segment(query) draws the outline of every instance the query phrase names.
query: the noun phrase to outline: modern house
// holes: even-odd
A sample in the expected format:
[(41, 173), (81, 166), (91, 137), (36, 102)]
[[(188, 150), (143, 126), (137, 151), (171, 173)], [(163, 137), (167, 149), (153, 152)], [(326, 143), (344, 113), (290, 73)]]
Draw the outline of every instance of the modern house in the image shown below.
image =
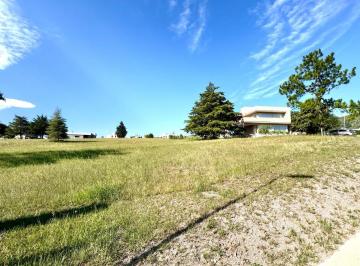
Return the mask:
[(70, 140), (71, 139), (81, 139), (92, 138), (96, 138), (96, 134), (90, 133), (73, 132), (71, 132), (67, 134)]
[(276, 132), (280, 132), (289, 133), (289, 127), (291, 124), (291, 112), (290, 108), (286, 107), (257, 106), (253, 107), (243, 107), (240, 112), (241, 114), (241, 121), (245, 129), (245, 134), (253, 136), (261, 135), (263, 131)]

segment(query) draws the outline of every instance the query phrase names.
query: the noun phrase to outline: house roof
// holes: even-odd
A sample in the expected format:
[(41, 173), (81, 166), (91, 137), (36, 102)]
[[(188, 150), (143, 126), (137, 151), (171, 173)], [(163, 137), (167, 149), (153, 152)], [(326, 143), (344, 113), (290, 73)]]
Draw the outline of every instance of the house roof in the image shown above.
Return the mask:
[(288, 113), (290, 112), (290, 108), (288, 107), (284, 107), (266, 106), (255, 106), (253, 107), (242, 107), (240, 111), (243, 116), (247, 116), (252, 114), (255, 113), (263, 112), (264, 113)]

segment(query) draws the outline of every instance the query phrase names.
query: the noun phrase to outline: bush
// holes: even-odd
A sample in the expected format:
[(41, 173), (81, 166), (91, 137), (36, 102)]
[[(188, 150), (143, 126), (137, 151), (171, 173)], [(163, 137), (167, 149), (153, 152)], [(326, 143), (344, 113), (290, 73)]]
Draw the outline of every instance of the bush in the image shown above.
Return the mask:
[(151, 133), (144, 135), (144, 138), (154, 138), (154, 135)]
[(270, 132), (269, 127), (261, 127), (258, 131), (259, 134), (269, 134)]
[(169, 139), (184, 139), (184, 137), (181, 133), (180, 135), (169, 135)]

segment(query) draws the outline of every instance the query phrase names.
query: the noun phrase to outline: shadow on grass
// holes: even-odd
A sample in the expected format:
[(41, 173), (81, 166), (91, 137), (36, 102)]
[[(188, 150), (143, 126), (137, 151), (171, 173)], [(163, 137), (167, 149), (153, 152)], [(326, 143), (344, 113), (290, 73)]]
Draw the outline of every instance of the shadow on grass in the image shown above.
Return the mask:
[(33, 215), (21, 217), (14, 219), (0, 221), (0, 232), (10, 230), (17, 227), (21, 227), (24, 228), (28, 226), (35, 225), (44, 224), (48, 223), (53, 219), (60, 219), (77, 216), (79, 215), (88, 213), (107, 208), (109, 204), (105, 203), (94, 203), (89, 205), (58, 211), (52, 212), (48, 212), (37, 215)]
[(118, 265), (125, 265), (129, 266), (132, 265), (136, 265), (143, 260), (160, 249), (162, 247), (167, 244), (171, 242), (177, 237), (187, 232), (194, 227), (199, 224), (203, 222), (219, 212), (238, 202), (243, 200), (249, 196), (265, 188), (281, 178), (282, 177), (277, 177), (271, 179), (267, 182), (252, 190), (246, 194), (245, 193), (231, 200), (207, 213), (204, 214), (191, 222), (184, 227), (179, 229), (153, 245), (148, 248), (141, 253), (131, 258), (129, 262), (119, 262)]
[[(5, 266), (6, 265), (39, 265), (46, 264), (47, 266), (46, 260), (56, 257), (60, 258), (64, 256), (67, 254), (71, 253), (80, 248), (82, 247), (80, 246), (75, 247), (69, 246), (64, 246), (66, 247), (51, 250), (47, 252), (37, 253), (31, 255), (25, 256), (18, 258), (13, 258), (3, 262)], [(1, 259), (0, 262), (1, 264)]]
[(301, 179), (311, 179), (316, 177), (314, 175), (298, 174), (290, 174), (292, 175), (288, 175), (286, 176), (290, 178)]
[(23, 165), (51, 164), (63, 159), (93, 159), (105, 155), (120, 155), (125, 153), (117, 150), (101, 149), (88, 149), (86, 150), (63, 150), (47, 151), (31, 152), (9, 153), (0, 153), (0, 168), (6, 168), (17, 167)]

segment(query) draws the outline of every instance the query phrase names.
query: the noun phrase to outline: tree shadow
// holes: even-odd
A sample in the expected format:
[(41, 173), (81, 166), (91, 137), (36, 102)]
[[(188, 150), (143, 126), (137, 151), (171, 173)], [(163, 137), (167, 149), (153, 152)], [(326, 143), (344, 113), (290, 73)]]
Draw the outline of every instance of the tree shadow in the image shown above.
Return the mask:
[(105, 203), (92, 203), (92, 204), (84, 206), (67, 209), (59, 211), (42, 213), (38, 215), (32, 215), (20, 217), (19, 218), (0, 221), (0, 232), (10, 230), (17, 227), (21, 227), (23, 228), (34, 225), (40, 225), (48, 223), (53, 219), (60, 219), (77, 216), (88, 213), (107, 208), (109, 204)]
[(47, 151), (31, 152), (9, 153), (0, 153), (0, 168), (6, 168), (17, 167), (23, 165), (53, 164), (60, 160), (67, 159), (93, 159), (105, 155), (119, 155), (125, 153), (118, 150), (108, 149), (87, 149), (85, 150), (63, 150)]
[(316, 177), (314, 175), (298, 174), (289, 174), (291, 175), (287, 175), (287, 177), (297, 179), (311, 179)]
[(75, 250), (80, 249), (83, 245), (84, 244), (80, 244), (75, 247), (71, 246), (67, 246), (60, 248), (51, 250), (47, 252), (41, 252), (26, 256), (23, 256), (19, 258), (13, 258), (5, 262), (4, 261), (4, 265), (39, 265), (44, 264), (44, 260), (48, 258), (55, 257), (55, 256), (59, 257), (64, 256), (68, 253), (74, 252)]
[(225, 203), (202, 215), (188, 224), (172, 233), (158, 242), (151, 245), (141, 253), (134, 256), (127, 262), (123, 261), (118, 263), (118, 265), (122, 265), (131, 266), (136, 265), (148, 257), (152, 254), (156, 252), (179, 236), (187, 232), (191, 229), (223, 210), (234, 204), (243, 200), (253, 194), (269, 186), (281, 177), (277, 177), (271, 179), (267, 182), (261, 185), (247, 193), (245, 193)]

